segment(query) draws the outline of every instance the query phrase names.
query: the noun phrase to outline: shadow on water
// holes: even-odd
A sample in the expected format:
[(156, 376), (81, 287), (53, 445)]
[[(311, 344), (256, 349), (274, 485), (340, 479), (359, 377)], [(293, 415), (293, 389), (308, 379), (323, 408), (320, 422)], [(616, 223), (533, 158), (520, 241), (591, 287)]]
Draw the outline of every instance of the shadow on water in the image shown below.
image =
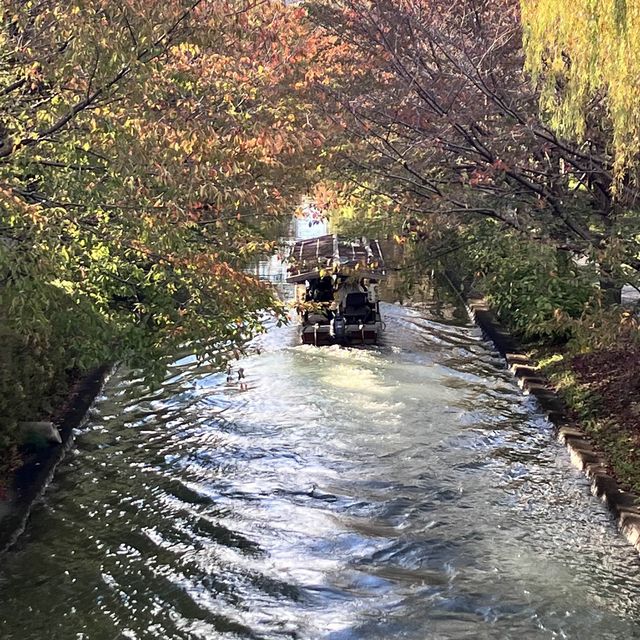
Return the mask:
[(110, 381), (19, 545), (5, 557), (0, 573), (0, 618), (3, 640), (59, 639), (92, 640), (139, 639), (284, 638), (342, 640), (405, 638), (640, 638), (640, 565), (631, 548), (617, 535), (608, 515), (551, 437), (551, 428), (530, 398), (522, 396), (503, 364), (474, 327), (425, 304), (414, 308), (384, 305), (387, 328), (382, 346), (364, 349), (297, 347), (296, 327), (275, 328), (256, 341), (254, 354), (241, 361), (247, 386), (188, 357), (175, 363), (161, 390), (150, 391), (130, 372), (120, 371)]

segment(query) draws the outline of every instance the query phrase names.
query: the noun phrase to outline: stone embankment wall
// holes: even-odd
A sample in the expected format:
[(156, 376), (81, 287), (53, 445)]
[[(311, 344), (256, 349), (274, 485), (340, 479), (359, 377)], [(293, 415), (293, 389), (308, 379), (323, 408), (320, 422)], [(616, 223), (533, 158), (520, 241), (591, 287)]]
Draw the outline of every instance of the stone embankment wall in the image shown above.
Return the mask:
[(92, 403), (101, 390), (112, 367), (104, 366), (90, 372), (79, 380), (72, 388), (65, 404), (62, 408), (56, 423), (61, 436), (62, 443), (45, 446), (27, 456), (23, 465), (15, 472), (7, 498), (1, 506), (0, 527), (0, 554), (12, 546), (24, 530), (28, 519), (35, 504), (53, 478), (55, 470), (69, 448), (73, 440), (73, 432), (85, 419)]
[(471, 316), (505, 359), (509, 368), (515, 376), (524, 393), (535, 396), (550, 421), (556, 426), (558, 439), (567, 447), (573, 464), (583, 471), (590, 480), (592, 493), (606, 503), (617, 523), (619, 529), (629, 542), (640, 552), (640, 497), (634, 494), (621, 489), (615, 479), (608, 471), (609, 465), (603, 454), (595, 449), (586, 434), (577, 425), (571, 424), (567, 416), (567, 408), (548, 380), (540, 375), (535, 363), (531, 361), (519, 344), (502, 328), (483, 297), (474, 296), (468, 298), (465, 303)]

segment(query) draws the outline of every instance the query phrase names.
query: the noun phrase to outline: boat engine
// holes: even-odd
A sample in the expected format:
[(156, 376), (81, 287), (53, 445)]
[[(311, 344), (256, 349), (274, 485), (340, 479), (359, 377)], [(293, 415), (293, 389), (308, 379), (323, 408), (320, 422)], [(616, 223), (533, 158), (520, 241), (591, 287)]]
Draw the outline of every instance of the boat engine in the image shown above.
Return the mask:
[(337, 341), (341, 341), (345, 339), (346, 335), (346, 324), (344, 316), (337, 316), (332, 320), (332, 324), (333, 332), (334, 336)]

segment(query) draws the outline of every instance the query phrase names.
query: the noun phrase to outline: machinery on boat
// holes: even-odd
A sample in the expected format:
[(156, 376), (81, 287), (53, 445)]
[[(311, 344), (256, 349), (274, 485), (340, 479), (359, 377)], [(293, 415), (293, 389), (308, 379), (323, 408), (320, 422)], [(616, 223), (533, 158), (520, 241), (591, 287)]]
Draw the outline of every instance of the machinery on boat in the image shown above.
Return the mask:
[(303, 343), (318, 346), (336, 344), (376, 344), (383, 326), (379, 308), (378, 283), (386, 275), (383, 257), (379, 242), (363, 239), (352, 242), (339, 240), (336, 235), (324, 235), (316, 238), (296, 241), (287, 260), (289, 264), (287, 282), (296, 284), (296, 305), (301, 318)]

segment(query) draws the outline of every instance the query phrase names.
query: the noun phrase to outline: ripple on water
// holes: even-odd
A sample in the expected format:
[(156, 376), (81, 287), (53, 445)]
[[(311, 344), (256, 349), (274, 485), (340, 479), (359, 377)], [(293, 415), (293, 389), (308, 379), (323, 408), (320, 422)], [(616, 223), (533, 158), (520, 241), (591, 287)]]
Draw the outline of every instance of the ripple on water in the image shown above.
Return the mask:
[(427, 310), (385, 306), (387, 330), (381, 347), (362, 349), (297, 347), (295, 327), (276, 328), (260, 338), (243, 362), (248, 389), (226, 381), (226, 374), (190, 356), (178, 360), (160, 389), (148, 390), (142, 379), (123, 370), (113, 376), (21, 541), (6, 558), (0, 573), (2, 640), (96, 640), (135, 639), (292, 638), (313, 640), (507, 638), (640, 638), (640, 565), (632, 550), (617, 534), (608, 515), (551, 437), (551, 428), (531, 398), (523, 398), (503, 364), (474, 327), (441, 323)]

